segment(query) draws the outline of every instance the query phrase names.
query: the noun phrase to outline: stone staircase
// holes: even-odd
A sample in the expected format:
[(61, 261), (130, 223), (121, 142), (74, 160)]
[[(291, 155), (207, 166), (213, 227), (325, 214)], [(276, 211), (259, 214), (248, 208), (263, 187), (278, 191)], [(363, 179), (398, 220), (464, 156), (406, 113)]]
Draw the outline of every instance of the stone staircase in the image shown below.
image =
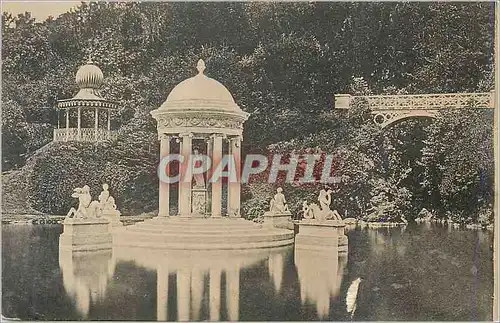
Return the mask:
[(290, 230), (273, 228), (266, 228), (259, 224), (239, 218), (190, 218), (168, 217), (157, 217), (131, 226), (115, 229), (113, 233), (113, 245), (118, 246), (132, 246), (149, 248), (170, 249), (224, 250), (278, 247), (293, 244), (294, 238), (294, 232)]

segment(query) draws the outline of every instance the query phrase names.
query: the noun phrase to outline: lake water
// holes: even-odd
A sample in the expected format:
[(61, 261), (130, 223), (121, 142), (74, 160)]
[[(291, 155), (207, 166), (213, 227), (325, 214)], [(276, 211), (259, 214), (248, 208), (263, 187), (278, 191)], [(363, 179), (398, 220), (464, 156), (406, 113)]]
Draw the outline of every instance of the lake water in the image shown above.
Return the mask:
[[(331, 257), (326, 254), (294, 253), (293, 248), (230, 253), (188, 252), (164, 254), (160, 252), (128, 249), (117, 249), (112, 252), (88, 253), (77, 255), (59, 254), (58, 239), (63, 227), (56, 225), (37, 226), (21, 225), (2, 225), (2, 312), (4, 316), (26, 320), (243, 320), (247, 321), (260, 320), (457, 320), (492, 320), (493, 292), (493, 232), (457, 229), (437, 224), (414, 224), (404, 228), (354, 229), (348, 231), (349, 252), (347, 257)], [(363, 278), (358, 289), (354, 314), (347, 313), (346, 298), (350, 284), (359, 277)]]

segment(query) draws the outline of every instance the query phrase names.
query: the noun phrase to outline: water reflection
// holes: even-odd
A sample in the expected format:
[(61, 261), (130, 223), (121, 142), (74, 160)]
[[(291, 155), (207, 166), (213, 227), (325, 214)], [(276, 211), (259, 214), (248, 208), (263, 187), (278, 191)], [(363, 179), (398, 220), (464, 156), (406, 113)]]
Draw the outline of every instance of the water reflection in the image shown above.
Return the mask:
[[(237, 321), (240, 317), (240, 270), (254, 266), (261, 266), (267, 262), (268, 278), (277, 296), (283, 288), (285, 267), (290, 260), (288, 256), (291, 252), (290, 247), (272, 249), (223, 251), (166, 251), (124, 247), (116, 247), (112, 251), (102, 252), (80, 252), (60, 251), (59, 262), (63, 277), (64, 286), (68, 294), (73, 300), (80, 315), (87, 319), (91, 306), (105, 299), (109, 281), (113, 276), (117, 264), (131, 261), (137, 266), (156, 271), (156, 320), (161, 321), (175, 320), (180, 321), (196, 321), (203, 320), (218, 321), (222, 320)], [(329, 317), (330, 299), (338, 296), (345, 266), (347, 262), (345, 256), (339, 259), (337, 253), (330, 253), (299, 250), (295, 252), (295, 264), (300, 284), (300, 292), (302, 304), (315, 304), (319, 319)]]
[[(255, 250), (215, 251), (171, 251), (149, 250), (125, 247), (117, 247), (113, 251), (117, 261), (133, 261), (137, 265), (157, 271), (157, 320), (162, 321), (171, 319), (180, 321), (201, 320), (219, 321), (224, 318), (230, 321), (235, 321), (239, 319), (240, 290), (240, 270), (257, 264), (268, 259), (270, 279), (274, 282), (275, 290), (279, 291), (282, 283), (284, 266), (284, 256), (289, 248), (282, 248)], [(176, 309), (169, 309), (170, 302), (168, 300), (174, 288)], [(169, 275), (175, 275), (175, 286), (169, 286)], [(172, 316), (168, 313), (173, 310)], [(221, 304), (224, 299), (226, 304)], [(203, 308), (205, 303), (207, 309)]]
[(278, 294), (280, 291), (283, 278), (284, 262), (284, 256), (286, 256), (282, 253), (274, 253), (269, 255), (268, 262), (268, 269), (270, 277), (274, 285), (275, 291)]
[(86, 318), (89, 312), (90, 304), (104, 300), (109, 279), (113, 276), (114, 268), (114, 263), (111, 250), (107, 251), (98, 251), (76, 252), (65, 250), (60, 250), (59, 255), (59, 264), (63, 278), (63, 284), (66, 291), (75, 302), (76, 308), (79, 314)]
[(347, 258), (343, 257), (339, 258), (337, 252), (323, 252), (295, 249), (295, 265), (297, 269), (298, 277), (300, 285), (301, 304), (311, 302), (316, 304), (316, 310), (319, 318), (324, 319), (328, 317), (330, 312), (330, 299), (335, 298), (339, 296), (344, 268), (347, 262)]
[[(199, 320), (222, 321), (236, 320), (257, 321), (284, 321), (347, 320), (351, 319), (368, 321), (383, 320), (491, 320), (493, 270), (491, 265), (493, 240), (491, 232), (453, 229), (450, 233), (448, 225), (434, 225), (430, 230), (424, 225), (410, 225), (404, 228), (356, 229), (349, 232), (349, 259), (330, 254), (299, 251), (293, 256), (293, 248), (225, 252), (193, 251), (164, 252), (137, 248), (114, 249), (112, 253), (99, 253), (59, 254), (59, 264), (62, 274), (58, 271), (58, 229), (37, 228), (28, 234), (7, 229), (3, 229), (3, 303), (6, 316), (28, 319), (57, 319), (78, 320), (84, 317), (91, 320)], [(351, 283), (359, 277), (363, 278), (356, 301), (356, 313), (350, 318), (346, 308), (347, 291)], [(27, 242), (22, 241), (18, 236), (26, 237)], [(59, 292), (63, 286), (67, 293)]]

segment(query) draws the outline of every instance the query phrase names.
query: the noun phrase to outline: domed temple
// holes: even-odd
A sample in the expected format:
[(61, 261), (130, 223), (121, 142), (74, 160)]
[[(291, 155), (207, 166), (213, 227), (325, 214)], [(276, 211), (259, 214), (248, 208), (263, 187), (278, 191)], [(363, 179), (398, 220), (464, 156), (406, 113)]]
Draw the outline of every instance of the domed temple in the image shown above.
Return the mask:
[[(187, 180), (181, 180), (177, 186), (160, 180), (159, 189), (159, 213), (157, 217), (137, 224), (117, 229), (114, 233), (113, 240), (114, 245), (155, 248), (178, 249), (243, 249), (281, 246), (293, 244), (294, 231), (259, 225), (241, 218), (240, 205), (240, 196), (241, 146), (244, 122), (248, 119), (249, 114), (241, 110), (226, 87), (217, 81), (204, 75), (205, 64), (202, 60), (198, 60), (198, 74), (180, 83), (171, 91), (166, 100), (158, 109), (150, 112), (157, 122), (158, 137), (160, 142), (160, 161), (165, 157), (172, 154), (179, 154), (187, 160), (190, 156), (200, 154), (208, 156), (211, 161), (211, 169), (203, 174), (194, 175)], [(223, 153), (235, 163), (228, 163), (228, 178), (238, 178), (227, 182), (227, 199), (223, 197), (223, 183), (221, 179), (210, 181), (209, 175), (222, 170), (217, 168), (223, 159)], [(177, 201), (172, 201), (170, 194), (173, 187), (178, 189)], [(192, 169), (183, 169), (183, 174), (192, 174)], [(189, 168), (194, 166), (184, 162), (180, 167)], [(173, 163), (166, 163), (166, 169)]]
[(75, 79), (80, 91), (71, 99), (58, 100), (57, 109), (57, 129), (54, 129), (54, 134), (53, 141), (76, 141), (91, 142), (114, 139), (116, 133), (111, 130), (111, 115), (112, 111), (117, 109), (118, 103), (114, 101), (107, 100), (103, 98), (100, 92), (104, 79), (104, 76), (100, 68), (95, 65), (90, 59), (86, 64), (80, 67), (76, 74)]
[[(200, 59), (197, 67), (198, 71), (197, 75), (182, 82), (173, 89), (159, 109), (152, 111), (152, 115), (157, 121), (157, 126), (160, 143), (160, 159), (171, 153), (170, 141), (174, 139), (180, 144), (179, 153), (187, 159), (194, 153), (203, 153), (212, 160), (212, 168), (216, 167), (222, 159), (223, 149), (233, 156), (236, 165), (240, 165), (240, 149), (242, 138), (243, 124), (247, 119), (249, 114), (241, 110), (230, 93), (221, 83), (204, 75), (205, 63)], [(208, 215), (219, 218), (222, 214), (222, 180), (210, 184), (211, 205), (207, 205), (207, 180), (206, 176), (196, 181), (194, 188), (191, 182), (183, 181), (179, 184), (178, 211), (179, 216), (186, 217)], [(227, 215), (240, 217), (240, 182), (228, 183)], [(159, 189), (159, 216), (169, 216), (169, 194), (170, 188), (168, 184), (162, 182)], [(235, 173), (239, 170), (229, 167), (229, 173)], [(193, 152), (194, 146), (198, 148)]]

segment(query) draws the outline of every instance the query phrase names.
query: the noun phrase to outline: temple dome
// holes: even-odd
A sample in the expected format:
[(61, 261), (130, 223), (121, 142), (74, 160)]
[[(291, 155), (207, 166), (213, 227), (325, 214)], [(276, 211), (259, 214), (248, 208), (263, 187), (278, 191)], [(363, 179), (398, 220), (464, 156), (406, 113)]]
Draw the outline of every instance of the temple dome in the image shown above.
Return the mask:
[(204, 75), (205, 66), (204, 61), (200, 59), (197, 66), (198, 72), (196, 76), (187, 79), (175, 86), (159, 109), (160, 110), (194, 109), (199, 110), (215, 110), (240, 113), (242, 111), (235, 102), (230, 92), (224, 85), (217, 81)]
[(76, 74), (75, 80), (80, 89), (88, 88), (89, 89), (99, 89), (102, 85), (104, 78), (103, 73), (100, 68), (93, 64), (91, 60), (87, 64), (80, 67)]

